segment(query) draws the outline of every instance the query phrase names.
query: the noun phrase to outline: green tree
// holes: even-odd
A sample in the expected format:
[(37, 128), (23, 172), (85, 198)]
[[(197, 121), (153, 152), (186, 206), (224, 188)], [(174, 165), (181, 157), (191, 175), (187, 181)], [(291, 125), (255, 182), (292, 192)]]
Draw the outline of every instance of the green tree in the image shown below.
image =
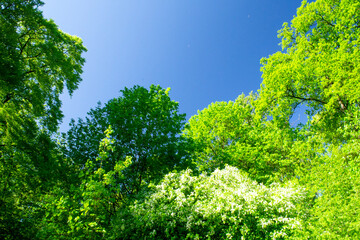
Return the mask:
[(303, 223), (305, 227), (298, 235), (300, 239), (316, 238), (327, 239), (357, 239), (359, 230), (358, 214), (359, 210), (358, 191), (360, 184), (358, 180), (359, 172), (358, 162), (359, 134), (359, 68), (360, 2), (353, 0), (319, 0), (312, 2), (303, 1), (290, 25), (286, 23), (279, 32), (279, 36), (282, 40), (283, 51), (274, 54), (267, 58), (262, 59), (263, 82), (259, 94), (259, 100), (256, 107), (260, 118), (266, 112), (277, 122), (286, 123), (299, 105), (306, 105), (307, 109), (308, 121), (301, 129), (297, 137), (297, 141), (293, 144), (289, 158), (297, 159), (299, 166), (297, 174), (300, 183), (306, 188), (309, 197), (314, 198), (304, 205), (303, 210), (308, 213)]
[(46, 210), (43, 218), (39, 219), (38, 228), (36, 235), (39, 239), (103, 239), (108, 229), (111, 220), (116, 211), (122, 207), (127, 197), (119, 186), (125, 179), (123, 172), (131, 163), (131, 158), (118, 159), (112, 169), (106, 171), (103, 167), (108, 159), (110, 153), (114, 151), (113, 145), (115, 140), (110, 137), (112, 130), (110, 126), (105, 132), (105, 138), (101, 140), (99, 148), (99, 156), (93, 161), (89, 159), (79, 173), (81, 182), (77, 185), (73, 182), (67, 190), (59, 187), (55, 188), (49, 194), (44, 194), (40, 200)]
[(60, 30), (52, 20), (45, 20), (39, 8), (43, 3), (38, 0), (0, 0), (0, 7), (0, 147), (0, 172), (1, 176), (0, 185), (0, 233), (2, 238), (15, 239), (23, 239), (32, 238), (33, 234), (31, 229), (35, 225), (37, 200), (40, 194), (45, 191), (55, 177), (60, 175), (62, 162), (59, 158), (59, 152), (49, 136), (57, 130), (58, 123), (62, 120), (62, 114), (60, 110), (61, 103), (59, 96), (66, 86), (70, 94), (75, 90), (81, 80), (80, 76), (84, 60), (81, 56), (85, 49), (80, 38), (66, 34)]
[(360, 222), (359, 218), (360, 204), (360, 191), (359, 142), (360, 141), (356, 140), (341, 146), (337, 145), (332, 145), (327, 148), (326, 153), (318, 157), (309, 171), (304, 172), (300, 177), (300, 182), (307, 190), (309, 195), (314, 198), (310, 205), (305, 204), (304, 208), (306, 209), (308, 217), (304, 221), (305, 230), (300, 233), (301, 238), (306, 239), (310, 238), (325, 239), (358, 239), (360, 236)]
[[(318, 132), (326, 135), (329, 141), (334, 141), (335, 139), (344, 140), (338, 129), (345, 126), (344, 118), (348, 116), (350, 121), (353, 110), (358, 111), (360, 92), (359, 84), (360, 52), (358, 48), (360, 41), (359, 37), (360, 31), (359, 25), (360, 11), (360, 3), (355, 0), (319, 0), (312, 2), (304, 1), (290, 25), (286, 22), (279, 33), (283, 50), (261, 60), (263, 76), (263, 82), (261, 86), (260, 97), (258, 112), (267, 111), (276, 119), (287, 120), (298, 106), (302, 104), (306, 105), (308, 109), (307, 113), (313, 121), (311, 126), (317, 128)], [(358, 125), (353, 120), (352, 124)]]
[(252, 178), (263, 183), (281, 179), (285, 177), (293, 176), (294, 164), (288, 156), (295, 135), (291, 127), (281, 128), (271, 121), (262, 121), (255, 118), (255, 110), (256, 94), (251, 94), (248, 96), (241, 95), (234, 101), (213, 103), (193, 117), (191, 117), (184, 131), (184, 136), (192, 140), (196, 146), (192, 154), (193, 160), (199, 171), (212, 171), (218, 168), (222, 168), (227, 164), (238, 168), (244, 170), (249, 173)]
[(36, 0), (21, 1), (17, 0), (2, 0), (0, 4), (1, 48), (1, 69), (0, 82), (1, 86), (0, 95), (1, 118), (3, 139), (16, 137), (11, 132), (21, 132), (25, 117), (38, 120), (41, 127), (54, 131), (62, 117), (60, 109), (61, 104), (59, 97), (65, 85), (71, 95), (81, 80), (82, 66), (85, 60), (80, 55), (86, 50), (83, 46), (80, 38), (66, 34), (60, 30), (52, 20), (44, 19), (42, 13), (39, 9), (43, 2)]
[(191, 170), (187, 170), (180, 173), (170, 173), (157, 185), (143, 192), (139, 198), (118, 214), (113, 223), (112, 235), (110, 239), (283, 239), (291, 237), (297, 228), (301, 228), (301, 222), (298, 217), (297, 204), (302, 201), (304, 196), (300, 187), (292, 183), (286, 185), (274, 184), (268, 187), (251, 180), (247, 174), (233, 167), (228, 166), (222, 170), (217, 169), (211, 174), (204, 173), (198, 176), (192, 176)]
[(122, 189), (130, 194), (138, 191), (143, 184), (147, 184), (155, 180), (159, 180), (165, 174), (177, 168), (181, 168), (187, 164), (185, 156), (187, 152), (185, 139), (180, 135), (185, 123), (185, 114), (178, 114), (178, 103), (170, 99), (169, 94), (169, 89), (163, 89), (159, 86), (152, 85), (149, 89), (138, 86), (128, 89), (121, 90), (122, 96), (111, 100), (103, 107), (99, 106), (88, 113), (89, 117), (84, 121), (80, 119), (77, 124), (73, 121), (67, 135), (67, 154), (78, 166), (82, 167), (89, 160), (95, 160), (99, 153), (97, 147), (102, 139), (105, 137), (104, 132), (110, 125), (113, 130), (111, 137), (114, 141), (114, 150), (109, 156), (106, 162), (103, 162), (102, 167), (107, 171), (113, 168), (117, 160), (132, 157), (132, 163), (128, 172), (125, 174), (127, 181), (121, 184)]
[(185, 123), (185, 114), (178, 114), (178, 103), (169, 98), (169, 89), (163, 89), (159, 86), (152, 85), (149, 89), (138, 86), (122, 90), (122, 96), (111, 100), (103, 107), (98, 106), (90, 111), (86, 120), (72, 121), (70, 129), (67, 134), (64, 151), (74, 175), (67, 190), (59, 187), (40, 199), (46, 208), (45, 215), (40, 224), (41, 231), (37, 232), (40, 238), (63, 239), (102, 239), (109, 230), (110, 224), (115, 214), (123, 208), (129, 199), (150, 183), (157, 183), (166, 173), (187, 167), (188, 142), (180, 135)]

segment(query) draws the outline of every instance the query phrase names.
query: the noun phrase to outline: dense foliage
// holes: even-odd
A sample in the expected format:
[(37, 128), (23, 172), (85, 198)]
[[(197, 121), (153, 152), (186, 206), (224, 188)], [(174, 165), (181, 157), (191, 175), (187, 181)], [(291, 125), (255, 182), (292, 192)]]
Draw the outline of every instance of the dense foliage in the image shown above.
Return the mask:
[(111, 134), (114, 150), (110, 153), (106, 161), (102, 162), (102, 166), (106, 171), (114, 167), (116, 161), (127, 157), (131, 157), (133, 162), (128, 170), (124, 173), (126, 176), (126, 180), (121, 187), (130, 194), (139, 191), (141, 185), (155, 180), (159, 180), (164, 175), (175, 168), (179, 168), (186, 163), (186, 140), (180, 135), (185, 123), (185, 114), (178, 114), (178, 103), (170, 99), (169, 94), (169, 89), (163, 89), (159, 86), (152, 85), (149, 90), (143, 87), (137, 86), (130, 89), (126, 88), (121, 91), (122, 96), (111, 100), (103, 107), (98, 106), (90, 111), (86, 121), (80, 119), (78, 123), (72, 122), (66, 138), (66, 155), (73, 160), (75, 164), (81, 167), (89, 160), (95, 160), (99, 154), (98, 147), (100, 142), (105, 136), (105, 131), (110, 125), (113, 130)]
[(113, 224), (113, 229), (116, 239), (238, 239), (242, 238), (249, 239), (275, 239), (290, 236), (294, 230), (300, 227), (300, 222), (297, 218), (296, 203), (304, 199), (300, 188), (289, 182), (285, 187), (275, 183), (268, 187), (251, 180), (246, 174), (233, 167), (228, 166), (222, 170), (217, 169), (211, 174), (204, 173), (198, 176), (192, 176), (191, 170), (179, 173), (171, 173), (165, 176), (162, 182), (151, 190), (144, 193), (145, 197), (137, 200), (117, 216), (117, 220)]
[[(151, 183), (155, 184), (167, 173), (175, 169), (181, 169), (187, 166), (187, 148), (188, 143), (180, 134), (185, 122), (185, 116), (178, 113), (178, 104), (169, 97), (169, 89), (162, 89), (161, 87), (152, 85), (149, 89), (137, 86), (130, 89), (126, 88), (121, 91), (122, 96), (111, 100), (103, 107), (98, 106), (90, 111), (86, 121), (80, 119), (76, 124), (74, 120), (66, 137), (64, 153), (66, 158), (70, 161), (73, 174), (72, 187), (67, 193), (60, 191), (45, 200), (49, 213), (45, 221), (54, 223), (55, 227), (48, 228), (44, 227), (40, 233), (43, 238), (100, 239), (104, 237), (114, 216), (130, 198)], [(66, 229), (66, 234), (64, 234), (62, 229)]]
[(268, 109), (273, 116), (286, 120), (298, 105), (305, 104), (308, 108), (308, 115), (315, 120), (310, 124), (320, 132), (326, 135), (331, 142), (335, 138), (344, 138), (338, 130), (346, 127), (347, 123), (357, 124), (353, 116), (353, 111), (358, 111), (360, 82), (359, 75), (359, 40), (360, 30), (359, 25), (360, 11), (360, 3), (355, 0), (334, 1), (326, 0), (320, 0), (310, 3), (304, 2), (297, 12), (297, 16), (293, 19), (291, 25), (285, 23), (283, 28), (279, 32), (282, 42), (283, 52), (278, 52), (262, 60), (263, 81), (260, 92), (259, 110)]
[(299, 105), (305, 105), (307, 109), (308, 121), (298, 134), (298, 140), (292, 148), (292, 157), (297, 159), (299, 163), (297, 176), (306, 188), (309, 195), (314, 197), (314, 201), (303, 207), (309, 211), (305, 218), (307, 230), (301, 233), (301, 238), (344, 239), (358, 239), (359, 227), (359, 205), (358, 199), (359, 183), (357, 177), (360, 172), (358, 159), (359, 129), (359, 77), (358, 73), (359, 69), (359, 35), (360, 5), (359, 1), (349, 0), (342, 1), (318, 0), (310, 3), (303, 2), (291, 24), (284, 24), (284, 28), (278, 32), (282, 40), (283, 52), (276, 53), (267, 58), (262, 60), (263, 81), (259, 94), (259, 100), (257, 104), (259, 114), (269, 113), (274, 120), (281, 122), (286, 122)]
[(33, 222), (40, 208), (39, 197), (44, 192), (49, 190), (49, 185), (58, 181), (63, 181), (64, 167), (55, 143), (51, 139), (50, 134), (56, 132), (58, 124), (62, 118), (62, 114), (60, 110), (61, 103), (59, 96), (66, 86), (70, 94), (75, 90), (81, 80), (80, 76), (85, 59), (81, 56), (85, 49), (80, 38), (66, 34), (59, 29), (53, 21), (44, 19), (41, 11), (37, 9), (43, 4), (38, 0), (0, 0), (0, 7), (0, 138), (0, 238), (19, 239), (32, 238), (32, 231), (36, 231)]
[[(90, 110), (86, 118), (71, 122), (69, 131), (60, 137), (56, 130), (62, 118), (60, 95), (66, 87), (70, 94), (78, 87), (84, 61), (81, 54), (86, 51), (80, 38), (63, 33), (52, 20), (45, 20), (39, 8), (43, 3), (39, 0), (0, 0), (0, 239), (360, 239), (360, 150), (359, 67), (360, 3), (356, 0), (329, 0), (303, 1), (291, 23), (285, 23), (279, 33), (283, 50), (261, 60), (263, 81), (257, 94), (241, 95), (234, 101), (213, 103), (185, 123), (185, 115), (178, 112), (178, 103), (169, 98), (169, 90), (153, 85), (148, 89), (138, 86), (123, 89), (120, 96)], [(306, 109), (307, 121), (296, 125), (291, 122), (291, 116), (299, 109)]]
[(251, 94), (248, 96), (241, 95), (233, 102), (219, 102), (213, 103), (207, 108), (201, 111), (190, 119), (184, 132), (185, 136), (194, 142), (195, 147), (191, 154), (195, 165), (199, 171), (212, 171), (218, 168), (222, 168), (227, 164), (231, 165), (244, 170), (249, 173), (252, 178), (264, 183), (270, 183), (275, 180), (289, 175), (293, 175), (293, 162), (288, 158), (290, 147), (294, 140), (294, 131), (289, 128), (282, 129), (273, 122), (260, 121), (256, 118), (254, 105), (256, 101), (256, 94)]

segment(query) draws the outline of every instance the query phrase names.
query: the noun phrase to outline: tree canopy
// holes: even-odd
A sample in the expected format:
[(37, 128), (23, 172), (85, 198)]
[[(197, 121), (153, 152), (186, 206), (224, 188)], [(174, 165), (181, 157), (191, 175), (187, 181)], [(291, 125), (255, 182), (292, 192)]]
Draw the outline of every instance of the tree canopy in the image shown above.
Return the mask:
[[(2, 112), (1, 117), (3, 124), (3, 132), (20, 131), (20, 127), (15, 124), (27, 116), (27, 118), (37, 118), (40, 122), (41, 126), (51, 131), (55, 131), (59, 122), (63, 118), (60, 109), (61, 104), (59, 98), (65, 86), (68, 90), (70, 94), (76, 89), (81, 79), (82, 67), (85, 61), (81, 54), (86, 50), (82, 44), (82, 40), (76, 36), (72, 36), (61, 31), (52, 20), (48, 20), (43, 17), (41, 12), (38, 8), (42, 5), (42, 1), (23, 1), (15, 0), (13, 1), (1, 1), (1, 41), (1, 56), (4, 61), (1, 61), (1, 75), (0, 79), (1, 89), (0, 95)], [(25, 115), (18, 116), (20, 113)]]
[(297, 142), (293, 145), (290, 156), (297, 159), (299, 166), (297, 177), (303, 186), (307, 189), (309, 196), (313, 196), (313, 200), (305, 204), (304, 209), (308, 209), (308, 214), (305, 218), (307, 229), (300, 234), (301, 238), (348, 239), (357, 238), (359, 224), (356, 219), (358, 219), (358, 209), (357, 190), (359, 186), (357, 179), (359, 173), (358, 162), (359, 127), (359, 94), (358, 90), (359, 52), (358, 46), (359, 34), (360, 5), (358, 1), (322, 0), (311, 2), (304, 1), (290, 25), (286, 22), (278, 34), (282, 41), (283, 51), (274, 54), (267, 58), (262, 59), (263, 82), (259, 91), (259, 100), (256, 105), (258, 113), (261, 117), (266, 112), (274, 121), (287, 122), (299, 105), (306, 105), (308, 118), (308, 122), (300, 128), (297, 137)]
[(103, 107), (99, 104), (96, 108), (91, 110), (85, 120), (72, 121), (71, 126), (64, 140), (63, 152), (70, 165), (68, 169), (72, 171), (71, 187), (68, 192), (58, 188), (50, 195), (46, 195), (43, 200), (49, 214), (43, 220), (40, 226), (44, 226), (38, 234), (43, 238), (61, 238), (82, 239), (86, 238), (95, 239), (103, 239), (110, 230), (110, 224), (118, 211), (122, 211), (123, 207), (140, 191), (147, 188), (148, 184), (155, 184), (161, 180), (164, 175), (172, 171), (180, 170), (190, 166), (187, 157), (190, 146), (187, 140), (180, 135), (185, 123), (185, 115), (178, 113), (178, 103), (169, 98), (169, 89), (164, 89), (159, 86), (152, 85), (149, 89), (138, 86), (123, 89), (120, 97), (112, 99)]
[[(353, 112), (358, 110), (359, 98), (359, 51), (358, 47), (360, 30), (359, 23), (360, 6), (358, 1), (349, 0), (343, 1), (318, 0), (313, 2), (304, 1), (298, 11), (291, 24), (285, 23), (279, 34), (283, 50), (261, 60), (262, 65), (263, 79), (260, 92), (260, 99), (258, 107), (260, 112), (267, 109), (274, 117), (283, 118), (288, 118), (300, 104), (305, 104), (308, 108), (308, 114), (313, 120), (312, 124), (328, 134), (334, 135), (338, 128), (345, 127), (344, 116), (349, 116), (348, 120), (352, 120)], [(356, 120), (351, 122), (356, 125)]]
[(111, 137), (114, 142), (113, 146), (114, 150), (109, 156), (106, 162), (101, 166), (106, 169), (112, 168), (117, 160), (124, 159), (129, 155), (132, 159), (131, 169), (127, 176), (128, 183), (124, 185), (131, 192), (138, 191), (143, 183), (148, 183), (154, 180), (159, 180), (162, 176), (175, 168), (180, 168), (186, 164), (186, 140), (180, 135), (185, 123), (185, 115), (178, 113), (178, 103), (170, 99), (169, 94), (169, 89), (163, 89), (159, 86), (152, 85), (149, 89), (138, 86), (131, 88), (126, 88), (121, 91), (122, 95), (109, 101), (104, 107), (98, 106), (90, 111), (88, 116), (85, 121), (80, 119), (76, 124), (74, 120), (67, 136), (67, 156), (80, 166), (83, 166), (87, 160), (94, 160), (99, 154), (98, 147), (101, 140), (105, 137), (104, 132), (110, 125), (113, 131)]
[(0, 206), (1, 216), (0, 231), (14, 236), (15, 239), (31, 237), (32, 224), (27, 221), (32, 218), (31, 210), (27, 213), (27, 206), (35, 205), (40, 192), (44, 190), (45, 182), (50, 180), (60, 168), (56, 167), (62, 164), (59, 162), (56, 146), (50, 138), (51, 134), (56, 132), (58, 125), (62, 118), (60, 95), (66, 86), (70, 94), (76, 89), (81, 79), (82, 67), (85, 61), (81, 54), (86, 50), (80, 38), (61, 32), (53, 21), (44, 18), (39, 8), (43, 3), (37, 0), (1, 0), (0, 5), (0, 143), (0, 173), (2, 177), (0, 184)]
[[(168, 89), (153, 85), (148, 88), (137, 86), (123, 89), (120, 96), (90, 110), (86, 118), (71, 122), (69, 131), (60, 136), (58, 125), (62, 118), (60, 95), (66, 87), (71, 95), (81, 81), (84, 47), (80, 38), (61, 32), (53, 21), (44, 18), (39, 8), (43, 3), (38, 0), (0, 0), (0, 239), (245, 239), (359, 239), (360, 140), (359, 135), (359, 56), (360, 2), (353, 0), (329, 0), (303, 1), (291, 23), (285, 23), (279, 33), (283, 50), (261, 60), (263, 81), (257, 94), (241, 95), (234, 101), (213, 103), (186, 122), (185, 114), (179, 113), (179, 104), (170, 98)], [(305, 110), (308, 120), (297, 125), (291, 122), (292, 115), (300, 108)]]
[(293, 162), (287, 157), (290, 151), (290, 147), (294, 141), (294, 132), (291, 128), (282, 129), (272, 122), (264, 122), (256, 119), (254, 105), (257, 99), (255, 93), (248, 96), (241, 95), (234, 101), (213, 103), (207, 108), (198, 112), (196, 116), (191, 117), (184, 132), (185, 136), (193, 141), (196, 146), (192, 152), (192, 156), (199, 171), (213, 171), (217, 168), (222, 168), (227, 164), (244, 170), (249, 173), (252, 178), (262, 183), (271, 182), (277, 179), (282, 178), (286, 175), (292, 175)]

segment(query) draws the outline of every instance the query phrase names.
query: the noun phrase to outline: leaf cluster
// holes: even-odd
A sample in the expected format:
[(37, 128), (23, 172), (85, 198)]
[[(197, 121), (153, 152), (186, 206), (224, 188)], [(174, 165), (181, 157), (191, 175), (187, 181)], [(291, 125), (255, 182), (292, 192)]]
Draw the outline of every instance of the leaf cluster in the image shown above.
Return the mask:
[(117, 219), (113, 224), (114, 239), (244, 239), (277, 239), (287, 237), (291, 234), (292, 229), (299, 228), (301, 224), (297, 216), (296, 203), (303, 200), (303, 196), (299, 187), (289, 182), (285, 187), (275, 183), (268, 187), (251, 180), (245, 173), (233, 167), (228, 166), (222, 170), (217, 169), (210, 174), (204, 173), (198, 176), (193, 176), (191, 170), (166, 175), (162, 181), (150, 191), (146, 193), (146, 197), (136, 201), (118, 214)]

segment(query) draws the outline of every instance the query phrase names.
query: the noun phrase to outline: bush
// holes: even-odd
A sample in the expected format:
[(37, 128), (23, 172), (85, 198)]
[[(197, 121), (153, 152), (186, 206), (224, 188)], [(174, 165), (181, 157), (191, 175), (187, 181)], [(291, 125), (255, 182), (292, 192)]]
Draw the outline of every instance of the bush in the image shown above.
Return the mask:
[(149, 192), (142, 192), (138, 199), (118, 213), (117, 217), (113, 224), (112, 239), (238, 239), (242, 238), (249, 239), (276, 239), (290, 237), (295, 230), (302, 226), (296, 212), (296, 204), (303, 199), (302, 190), (292, 183), (282, 186), (278, 184), (273, 184), (268, 187), (251, 180), (247, 175), (236, 168), (227, 166), (224, 170), (215, 170), (211, 175), (203, 174), (194, 177), (191, 170), (187, 170), (180, 173), (170, 173), (156, 186), (152, 186)]

